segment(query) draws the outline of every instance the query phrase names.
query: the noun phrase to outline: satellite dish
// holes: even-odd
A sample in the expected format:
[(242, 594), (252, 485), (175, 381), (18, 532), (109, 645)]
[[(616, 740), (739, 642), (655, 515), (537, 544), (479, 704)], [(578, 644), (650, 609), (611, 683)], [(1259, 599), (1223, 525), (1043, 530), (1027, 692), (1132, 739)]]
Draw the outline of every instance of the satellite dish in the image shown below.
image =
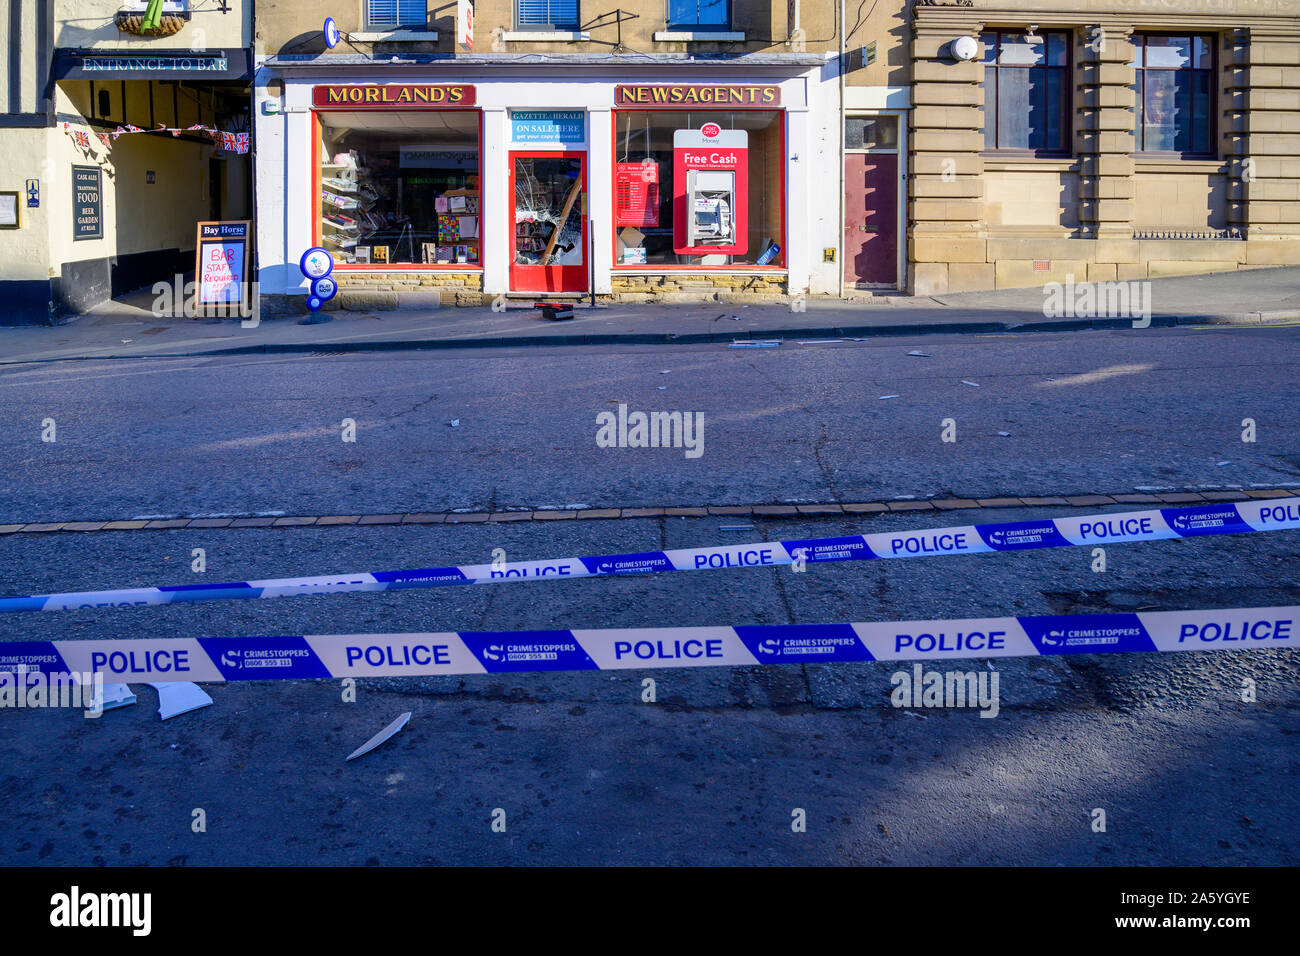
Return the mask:
[(336, 47), (341, 39), (341, 34), (334, 19), (330, 17), (324, 21), (323, 31), (324, 38), (327, 48), (332, 49)]

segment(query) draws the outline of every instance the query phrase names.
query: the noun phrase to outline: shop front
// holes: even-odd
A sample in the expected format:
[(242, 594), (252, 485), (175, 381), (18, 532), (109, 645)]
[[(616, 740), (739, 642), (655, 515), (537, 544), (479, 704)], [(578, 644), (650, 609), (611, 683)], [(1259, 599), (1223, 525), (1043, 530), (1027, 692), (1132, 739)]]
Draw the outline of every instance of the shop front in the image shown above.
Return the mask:
[(344, 69), (272, 57), (258, 75), (260, 277), (264, 296), (301, 297), (306, 285), (296, 265), (307, 247), (322, 245), (335, 259), (342, 308), (374, 309), (496, 302), (552, 295), (588, 295), (625, 301), (800, 295), (836, 286), (835, 264), (819, 270), (822, 248), (836, 245), (836, 155), (820, 146), (834, 135), (835, 111), (824, 99), (819, 71), (779, 58), (785, 74), (740, 82), (680, 82), (591, 70), (457, 69), (455, 83), (433, 64), (406, 64), (379, 71), (371, 60)]
[(388, 270), (418, 271), (478, 267), (481, 261), (481, 114), (475, 107), (472, 85), (319, 85), (313, 91), (313, 170), (317, 199), (313, 243), (329, 250), (341, 272), (379, 267)]

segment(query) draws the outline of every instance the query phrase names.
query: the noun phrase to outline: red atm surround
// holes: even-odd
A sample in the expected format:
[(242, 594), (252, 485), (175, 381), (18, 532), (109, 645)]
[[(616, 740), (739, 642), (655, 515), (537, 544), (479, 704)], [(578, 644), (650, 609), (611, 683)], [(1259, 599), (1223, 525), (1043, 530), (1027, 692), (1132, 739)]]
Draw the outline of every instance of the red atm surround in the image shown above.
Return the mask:
[[(743, 255), (747, 251), (748, 167), (748, 136), (745, 130), (724, 130), (716, 123), (708, 122), (700, 128), (674, 131), (674, 172), (673, 177), (674, 205), (673, 228), (674, 250), (677, 254), (698, 255), (718, 254)], [(706, 188), (690, 193), (690, 181), (694, 178), (691, 173), (731, 173), (732, 189), (729, 206), (731, 242), (723, 244), (694, 241), (690, 235), (697, 197), (715, 192)]]

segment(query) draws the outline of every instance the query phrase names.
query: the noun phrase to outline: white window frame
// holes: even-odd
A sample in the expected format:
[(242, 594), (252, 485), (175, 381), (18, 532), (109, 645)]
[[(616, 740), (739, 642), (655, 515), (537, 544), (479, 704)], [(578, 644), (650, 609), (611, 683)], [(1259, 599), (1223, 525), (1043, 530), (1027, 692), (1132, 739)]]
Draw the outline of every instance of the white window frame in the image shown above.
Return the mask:
[(575, 4), (575, 22), (573, 26), (535, 23), (531, 22), (525, 23), (521, 21), (519, 0), (511, 0), (513, 11), (515, 28), (512, 32), (519, 35), (533, 34), (576, 39), (578, 34), (586, 33), (581, 30), (583, 0), (578, 0)]
[(420, 20), (403, 23), (400, 18), (401, 0), (390, 0), (394, 3), (396, 19), (392, 22), (379, 22), (371, 19), (371, 5), (374, 0), (365, 0), (365, 22), (368, 30), (384, 32), (407, 32), (424, 29), (428, 23), (428, 1), (424, 0), (423, 5), (423, 16)]

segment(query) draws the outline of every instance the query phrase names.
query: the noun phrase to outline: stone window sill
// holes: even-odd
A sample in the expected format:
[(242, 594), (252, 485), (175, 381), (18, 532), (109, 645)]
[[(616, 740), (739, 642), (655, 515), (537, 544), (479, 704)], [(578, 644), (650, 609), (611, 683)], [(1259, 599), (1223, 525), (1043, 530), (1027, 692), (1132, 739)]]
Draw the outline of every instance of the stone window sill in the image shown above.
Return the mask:
[(503, 40), (510, 42), (575, 42), (586, 41), (590, 39), (590, 33), (586, 31), (506, 31), (503, 36)]
[(349, 34), (350, 38), (360, 42), (375, 43), (406, 42), (436, 42), (439, 35), (437, 31), (417, 30), (395, 30), (387, 31), (353, 32)]
[(743, 42), (746, 38), (746, 33), (737, 31), (666, 30), (653, 33), (654, 42), (697, 42), (702, 43)]
[(983, 153), (985, 171), (1002, 172), (1020, 171), (1029, 172), (1069, 172), (1078, 171), (1078, 159), (1069, 157), (1006, 157), (988, 153)]
[(1154, 156), (1143, 156), (1139, 154), (1135, 156), (1135, 171), (1142, 173), (1229, 173), (1229, 161), (1217, 159), (1181, 159), (1176, 157)]

